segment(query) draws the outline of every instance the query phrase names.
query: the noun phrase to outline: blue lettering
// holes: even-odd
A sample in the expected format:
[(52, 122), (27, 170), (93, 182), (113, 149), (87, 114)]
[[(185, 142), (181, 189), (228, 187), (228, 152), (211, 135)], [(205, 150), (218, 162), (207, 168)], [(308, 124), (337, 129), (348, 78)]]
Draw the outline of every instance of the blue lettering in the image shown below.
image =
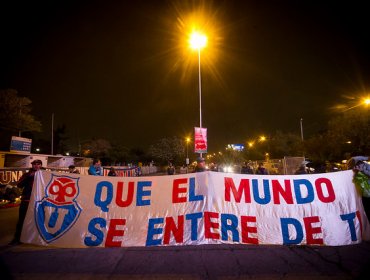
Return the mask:
[[(294, 187), (297, 203), (300, 204), (311, 203), (314, 199), (314, 191), (311, 182), (306, 179), (299, 179), (297, 180), (293, 180), (294, 182)], [(306, 186), (307, 192), (307, 196), (305, 197), (302, 196), (301, 187), (299, 186)]]
[(195, 179), (196, 178), (192, 177), (190, 178), (189, 179), (189, 201), (203, 201), (204, 198), (203, 195), (195, 195)]
[(354, 220), (356, 217), (356, 213), (354, 212), (352, 213), (346, 214), (340, 215), (340, 216), (343, 221), (347, 221), (349, 226), (351, 236), (351, 240), (353, 241), (357, 241), (357, 238), (355, 228)]
[(186, 214), (186, 220), (190, 220), (191, 222), (191, 240), (194, 241), (198, 239), (198, 221), (201, 217), (202, 219), (203, 213), (201, 212), (196, 213)]
[(144, 195), (145, 196), (149, 196), (151, 195), (151, 191), (149, 190), (144, 190), (144, 187), (149, 186), (149, 188), (152, 184), (152, 182), (150, 181), (139, 181), (137, 187), (137, 206), (141, 206), (150, 205), (150, 200), (143, 200)]
[[(238, 242), (239, 240), (239, 234), (237, 229), (238, 223), (238, 219), (235, 215), (229, 214), (221, 214), (221, 222), (222, 236), (222, 240), (228, 241), (228, 232), (229, 230), (232, 234), (232, 239), (234, 242)], [(229, 221), (232, 223), (228, 224), (228, 222)]]
[(150, 246), (161, 245), (161, 239), (154, 239), (154, 235), (163, 233), (163, 228), (156, 228), (154, 227), (158, 224), (163, 224), (164, 222), (164, 218), (152, 218), (154, 219), (149, 219), (148, 231), (147, 235), (146, 246)]
[[(95, 205), (99, 207), (100, 207), (103, 212), (107, 212), (109, 211), (108, 206), (111, 202), (113, 198), (113, 184), (108, 181), (102, 181), (97, 184), (94, 200)], [(106, 189), (106, 198), (104, 201), (102, 198), (103, 189)]]
[(265, 198), (261, 198), (259, 192), (258, 185), (258, 181), (257, 179), (253, 179), (252, 181), (253, 191), (253, 195), (256, 202), (260, 204), (266, 204), (270, 202), (271, 200), (271, 196), (269, 186), (269, 180), (264, 179), (263, 181), (264, 197)]
[(89, 223), (88, 228), (88, 230), (94, 237), (95, 235), (95, 239), (94, 239), (90, 236), (85, 237), (84, 242), (85, 245), (88, 246), (98, 246), (102, 243), (104, 238), (104, 234), (100, 229), (96, 228), (96, 225), (99, 225), (101, 229), (106, 227), (106, 220), (102, 218), (93, 218)]
[[(281, 218), (282, 235), (283, 239), (283, 244), (286, 245), (299, 244), (303, 239), (303, 229), (301, 224), (297, 219), (291, 218)], [(291, 225), (295, 227), (296, 233), (296, 238), (294, 239), (290, 239), (289, 236), (289, 230), (288, 226)]]

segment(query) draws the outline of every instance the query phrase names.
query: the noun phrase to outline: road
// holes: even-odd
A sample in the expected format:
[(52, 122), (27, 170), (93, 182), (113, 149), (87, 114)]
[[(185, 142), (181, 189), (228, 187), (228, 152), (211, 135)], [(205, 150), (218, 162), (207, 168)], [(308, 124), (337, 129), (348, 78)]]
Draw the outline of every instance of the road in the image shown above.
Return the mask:
[(104, 248), (74, 249), (47, 248), (25, 244), (9, 247), (7, 243), (11, 240), (16, 222), (18, 208), (0, 209), (0, 263), (1, 279), (92, 279), (260, 279), (367, 279), (370, 274), (370, 242), (363, 242), (357, 245), (333, 247), (283, 246), (229, 245), (173, 246), (166, 247)]

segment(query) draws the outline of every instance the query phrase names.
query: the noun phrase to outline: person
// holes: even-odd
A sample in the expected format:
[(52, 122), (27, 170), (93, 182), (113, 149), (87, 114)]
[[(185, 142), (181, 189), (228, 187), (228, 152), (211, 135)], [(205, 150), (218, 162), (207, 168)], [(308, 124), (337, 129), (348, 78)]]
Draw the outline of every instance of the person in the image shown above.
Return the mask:
[(117, 176), (117, 173), (114, 167), (110, 167), (110, 171), (108, 172), (108, 176)]
[[(352, 169), (355, 174), (358, 172), (362, 172), (364, 174), (368, 177), (368, 182), (370, 185), (370, 164), (366, 162), (366, 161), (370, 160), (368, 156), (354, 156), (347, 161), (347, 169)], [(365, 196), (365, 191), (362, 196), (362, 201), (365, 212), (368, 219), (369, 221), (370, 217), (370, 197)]]
[(253, 170), (250, 165), (249, 163), (245, 162), (244, 163), (241, 169), (241, 174), (254, 174)]
[(307, 162), (305, 161), (303, 161), (295, 172), (294, 174), (298, 175), (301, 174), (307, 174), (306, 165)]
[(94, 159), (92, 165), (91, 164), (88, 170), (88, 174), (91, 175), (98, 176), (102, 176), (103, 174), (103, 172), (101, 166), (101, 161), (98, 159)]
[(258, 166), (257, 170), (256, 168), (256, 173), (254, 174), (264, 175), (268, 175), (268, 171), (267, 170), (263, 165), (263, 163), (259, 163)]
[(180, 168), (180, 172), (181, 174), (185, 174), (188, 173), (187, 167), (184, 165), (183, 164)]
[(210, 165), (210, 166), (209, 170), (212, 171), (217, 172), (218, 170), (217, 164), (212, 162)]
[(201, 157), (198, 157), (197, 160), (197, 164), (195, 168), (195, 172), (202, 172), (206, 171), (205, 163), (205, 159)]
[(23, 174), (17, 183), (17, 187), (23, 190), (22, 191), (21, 202), (19, 208), (19, 215), (13, 240), (10, 243), (10, 245), (16, 245), (21, 243), (20, 240), (22, 230), (27, 211), (29, 203), (31, 196), (33, 185), (35, 173), (42, 168), (42, 161), (38, 159), (31, 161), (31, 167), (27, 173)]
[(167, 169), (167, 174), (170, 175), (174, 175), (175, 173), (175, 169), (172, 163), (169, 163), (169, 165)]
[(67, 168), (69, 169), (69, 173), (80, 174), (79, 170), (74, 166), (76, 165), (71, 165)]

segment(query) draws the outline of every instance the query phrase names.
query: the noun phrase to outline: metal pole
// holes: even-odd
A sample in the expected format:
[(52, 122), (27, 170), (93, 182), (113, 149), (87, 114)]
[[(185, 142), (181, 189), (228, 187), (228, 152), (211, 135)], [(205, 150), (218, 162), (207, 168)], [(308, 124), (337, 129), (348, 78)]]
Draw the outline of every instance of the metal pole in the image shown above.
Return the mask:
[[(200, 52), (200, 48), (198, 48), (198, 62), (199, 84), (199, 111), (200, 117), (199, 115), (200, 123), (200, 129), (202, 132), (202, 105), (201, 88), (201, 61)], [(200, 157), (202, 157), (202, 153), (200, 153)]]
[(186, 140), (186, 149), (187, 159), (189, 157), (188, 154), (188, 145), (189, 141)]
[(304, 141), (303, 130), (303, 118), (301, 118), (300, 121), (301, 134), (301, 138), (302, 142)]

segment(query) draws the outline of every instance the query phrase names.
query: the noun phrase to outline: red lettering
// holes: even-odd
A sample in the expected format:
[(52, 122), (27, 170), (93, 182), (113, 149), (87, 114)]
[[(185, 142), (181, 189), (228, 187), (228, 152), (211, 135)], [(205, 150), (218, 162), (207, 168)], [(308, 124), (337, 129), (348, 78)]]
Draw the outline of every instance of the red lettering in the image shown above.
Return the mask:
[(320, 222), (319, 217), (317, 216), (313, 216), (311, 217), (307, 217), (303, 218), (304, 223), (306, 232), (306, 236), (307, 244), (319, 244), (319, 245), (323, 244), (323, 239), (321, 238), (314, 238), (313, 234), (320, 234), (323, 232), (322, 231), (321, 227), (313, 227), (312, 224)]
[(134, 191), (134, 182), (129, 182), (128, 185), (128, 190), (126, 200), (122, 200), (123, 194), (123, 186), (124, 186), (123, 182), (118, 182), (117, 185), (117, 189), (116, 204), (121, 207), (127, 207), (131, 205), (133, 201)]
[(273, 200), (275, 204), (280, 204), (280, 196), (283, 197), (283, 198), (287, 204), (293, 204), (293, 199), (290, 180), (284, 180), (285, 189), (283, 188), (278, 180), (272, 180)]
[(248, 223), (256, 223), (256, 217), (254, 216), (241, 216), (241, 228), (242, 234), (241, 232), (242, 237), (242, 241), (243, 243), (258, 244), (258, 238), (249, 237), (249, 233), (257, 233), (257, 227), (255, 226), (248, 226)]
[(124, 230), (119, 230), (115, 228), (118, 226), (122, 226), (126, 224), (126, 220), (124, 219), (111, 219), (110, 222), (108, 231), (105, 243), (105, 247), (121, 247), (122, 241), (123, 240), (117, 241), (113, 241), (114, 237), (123, 237), (124, 235)]
[(236, 188), (234, 182), (232, 178), (225, 177), (225, 201), (231, 201), (231, 191), (232, 191), (234, 198), (236, 202), (240, 202), (243, 194), (244, 192), (245, 202), (250, 204), (251, 200), (250, 187), (249, 180), (247, 179), (241, 179), (240, 184), (238, 190)]
[[(333, 202), (335, 199), (335, 194), (332, 183), (331, 182), (328, 178), (318, 178), (315, 182), (316, 192), (317, 190), (317, 195), (320, 200), (321, 201), (327, 203)], [(322, 188), (322, 185), (325, 185), (328, 193), (328, 196), (326, 197), (324, 196)]]
[(179, 179), (175, 179), (173, 182), (172, 201), (174, 203), (182, 203), (187, 202), (187, 198), (186, 195), (184, 196), (180, 196), (180, 194), (185, 194), (187, 193), (187, 188), (181, 188), (180, 185), (183, 184), (187, 184), (188, 180), (187, 178), (181, 178)]
[(184, 215), (178, 216), (178, 226), (176, 226), (174, 219), (171, 217), (167, 217), (165, 221), (163, 244), (169, 244), (170, 240), (171, 231), (175, 239), (176, 243), (181, 243), (183, 242), (184, 230), (184, 216), (182, 216)]
[(204, 212), (204, 222), (205, 234), (205, 238), (214, 239), (220, 239), (220, 234), (216, 232), (211, 232), (211, 229), (218, 229), (219, 227), (219, 223), (217, 222), (212, 222), (211, 219), (213, 218), (218, 219), (219, 217), (219, 213), (211, 212)]

